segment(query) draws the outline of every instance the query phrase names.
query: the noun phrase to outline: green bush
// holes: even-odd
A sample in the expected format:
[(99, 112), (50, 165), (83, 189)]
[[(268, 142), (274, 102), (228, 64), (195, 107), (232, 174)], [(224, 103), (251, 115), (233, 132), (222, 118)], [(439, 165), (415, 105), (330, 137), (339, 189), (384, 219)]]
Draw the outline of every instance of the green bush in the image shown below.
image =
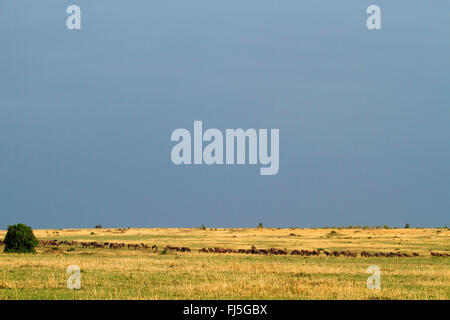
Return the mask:
[(5, 237), (4, 243), (5, 245), (4, 252), (13, 252), (22, 253), (35, 252), (35, 246), (37, 246), (38, 242), (31, 228), (23, 224), (13, 225), (8, 227), (7, 233)]

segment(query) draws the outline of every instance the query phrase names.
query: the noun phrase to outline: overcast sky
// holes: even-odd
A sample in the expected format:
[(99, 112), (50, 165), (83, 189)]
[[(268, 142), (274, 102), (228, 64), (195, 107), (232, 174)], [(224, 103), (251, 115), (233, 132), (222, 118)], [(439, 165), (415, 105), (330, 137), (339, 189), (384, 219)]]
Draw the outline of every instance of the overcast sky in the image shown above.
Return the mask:
[[(78, 0), (7, 0), (0, 3), (0, 230), (20, 221), (36, 228), (92, 227), (98, 224), (108, 227), (198, 227), (202, 224), (213, 227), (254, 227), (260, 222), (269, 227), (302, 227), (342, 225), (443, 226), (450, 221), (450, 1), (349, 1), (183, 0), (172, 1)], [(280, 132), (280, 169), (276, 176), (260, 176), (258, 166), (175, 166), (170, 159), (172, 131), (177, 128), (193, 129), (193, 120), (202, 120), (205, 128), (278, 128)], [(80, 5), (82, 13), (82, 30), (67, 30), (66, 25), (66, 7), (72, 4)], [(382, 30), (369, 31), (366, 26), (366, 8), (371, 4), (381, 5)]]

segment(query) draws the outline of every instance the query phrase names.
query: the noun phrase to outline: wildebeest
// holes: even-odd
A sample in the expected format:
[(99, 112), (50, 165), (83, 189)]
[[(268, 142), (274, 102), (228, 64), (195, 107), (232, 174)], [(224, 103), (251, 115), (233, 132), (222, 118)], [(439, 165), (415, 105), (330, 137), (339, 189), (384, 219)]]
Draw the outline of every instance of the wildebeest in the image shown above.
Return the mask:
[(430, 252), (431, 255), (435, 257), (449, 257), (450, 255), (447, 253), (446, 253)]
[(181, 248), (177, 247), (173, 247), (168, 245), (165, 247), (165, 250), (171, 251), (175, 251), (177, 252), (181, 251)]
[[(328, 257), (356, 257), (359, 255), (362, 257), (395, 257), (399, 258), (406, 257), (417, 257), (420, 255), (416, 252), (408, 253), (398, 251), (394, 252), (368, 252), (364, 250), (358, 253), (353, 251), (334, 251), (322, 249), (304, 250), (306, 249), (295, 249), (289, 252), (294, 256), (318, 256), (322, 254)], [(123, 243), (105, 242), (97, 242), (95, 241), (87, 242), (67, 241), (69, 240), (59, 241), (55, 239), (53, 240), (38, 240), (38, 244), (44, 246), (76, 246), (80, 245), (83, 248), (103, 248), (116, 249), (125, 248), (137, 250), (140, 249), (151, 249), (158, 253), (158, 248), (156, 244), (150, 247), (150, 246), (144, 243), (136, 244), (131, 243), (127, 244)], [(275, 248), (263, 249), (259, 249), (253, 244), (250, 249), (234, 249), (217, 247), (211, 248), (202, 248), (197, 251), (201, 253), (217, 253), (219, 254), (230, 253), (268, 255), (288, 255), (288, 249), (279, 249)], [(171, 251), (189, 253), (193, 252), (189, 247), (175, 247), (168, 245), (164, 249)], [(448, 253), (430, 252), (431, 256), (436, 257), (446, 257), (450, 256)], [(5, 243), (1, 240), (0, 240), (0, 245)]]

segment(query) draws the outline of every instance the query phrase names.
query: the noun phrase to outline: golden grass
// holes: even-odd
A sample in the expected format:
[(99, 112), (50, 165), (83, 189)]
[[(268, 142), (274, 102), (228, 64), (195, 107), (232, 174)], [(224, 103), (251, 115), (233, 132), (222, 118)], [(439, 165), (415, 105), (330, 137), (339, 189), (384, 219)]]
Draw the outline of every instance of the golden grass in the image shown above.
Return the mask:
[[(0, 299), (450, 299), (450, 258), (430, 257), (429, 251), (450, 252), (450, 232), (446, 229), (336, 229), (337, 235), (330, 234), (331, 229), (206, 229), (99, 229), (61, 230), (35, 230), (38, 239), (46, 239), (157, 244), (160, 248), (168, 245), (195, 248), (209, 247), (248, 248), (253, 244), (259, 248), (314, 249), (320, 248), (350, 250), (419, 252), (421, 256), (417, 258), (367, 258), (276, 256), (267, 256), (236, 254), (201, 254), (196, 251), (192, 253), (165, 254), (153, 253), (149, 250), (76, 249), (68, 253), (64, 246), (57, 250), (39, 247), (36, 254), (10, 254), (0, 253)], [(82, 290), (70, 290), (66, 288), (66, 267), (73, 264), (80, 266), (82, 273)], [(381, 290), (370, 290), (366, 288), (367, 267), (373, 264), (381, 267)], [(0, 230), (0, 238), (6, 233)]]

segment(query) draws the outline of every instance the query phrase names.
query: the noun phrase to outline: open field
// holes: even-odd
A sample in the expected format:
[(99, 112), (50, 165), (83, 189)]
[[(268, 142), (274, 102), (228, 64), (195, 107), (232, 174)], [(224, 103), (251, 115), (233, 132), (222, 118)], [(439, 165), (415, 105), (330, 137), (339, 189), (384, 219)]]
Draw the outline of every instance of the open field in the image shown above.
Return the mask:
[[(450, 257), (431, 257), (430, 252), (450, 253), (450, 229), (444, 229), (255, 229), (111, 229), (53, 230), (34, 230), (38, 240), (49, 240), (87, 242), (157, 245), (160, 250), (138, 249), (85, 248), (64, 246), (38, 246), (36, 254), (10, 254), (0, 253), (0, 299), (450, 299)], [(418, 253), (418, 257), (358, 257), (308, 256), (244, 254), (232, 253), (199, 253), (200, 248), (216, 247), (236, 249), (250, 249), (252, 245), (264, 249), (307, 250), (389, 252)], [(66, 286), (66, 268), (70, 265), (78, 265), (82, 271), (82, 290), (69, 290)], [(366, 286), (366, 270), (371, 264), (381, 267), (381, 290), (369, 290)], [(174, 252), (160, 253), (167, 245), (179, 247), (189, 247), (192, 253)], [(6, 231), (0, 231), (0, 240), (4, 237)]]

